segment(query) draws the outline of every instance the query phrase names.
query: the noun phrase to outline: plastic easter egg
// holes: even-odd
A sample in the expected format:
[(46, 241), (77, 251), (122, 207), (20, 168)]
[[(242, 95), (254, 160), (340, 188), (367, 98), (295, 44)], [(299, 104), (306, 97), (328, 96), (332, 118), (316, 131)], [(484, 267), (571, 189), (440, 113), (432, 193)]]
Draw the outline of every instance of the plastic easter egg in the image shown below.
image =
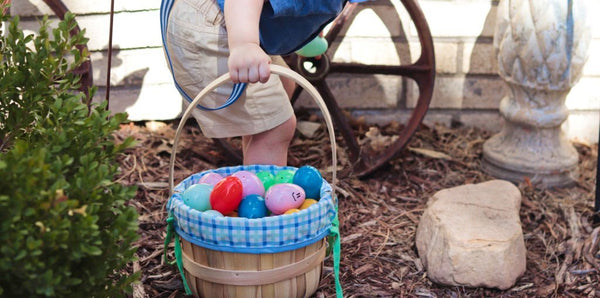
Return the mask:
[(306, 198), (303, 203), (299, 208), (301, 210), (307, 209), (307, 208), (316, 203), (317, 203), (317, 200), (309, 198)]
[(242, 198), (242, 183), (238, 177), (229, 176), (224, 178), (215, 185), (210, 195), (210, 204), (213, 210), (217, 210), (222, 214), (227, 214), (235, 210), (238, 206)]
[(271, 173), (267, 171), (261, 171), (255, 174), (257, 175), (257, 176), (261, 181), (264, 187), (265, 191), (266, 192), (274, 183), (275, 185), (275, 176)]
[(328, 45), (328, 43), (326, 39), (320, 36), (318, 36), (311, 41), (298, 50), (296, 52), (297, 55), (307, 57), (314, 57), (319, 56), (323, 54), (327, 51)]
[(217, 173), (211, 172), (204, 174), (199, 180), (198, 183), (204, 183), (209, 184), (213, 186), (217, 184), (218, 182), (224, 178), (223, 176)]
[(284, 183), (293, 183), (293, 177), (295, 173), (295, 171), (293, 170), (280, 170), (275, 176), (275, 184)]
[(288, 183), (282, 183), (274, 185), (269, 189), (265, 195), (265, 203), (267, 207), (273, 214), (277, 215), (281, 214), (290, 209), (297, 208), (302, 205), (305, 199), (305, 193), (303, 189), (299, 186), (294, 184)]
[(295, 173), (293, 177), (293, 183), (298, 185), (303, 188), (308, 198), (320, 199), (320, 190), (322, 185), (323, 179), (318, 169), (310, 165), (306, 165), (299, 168)]
[(185, 190), (182, 194), (182, 198), (184, 203), (191, 208), (199, 211), (203, 211), (211, 209), (210, 200), (210, 194), (213, 188), (210, 184), (201, 183), (192, 185)]
[(255, 173), (248, 171), (239, 171), (231, 175), (232, 176), (239, 178), (242, 184), (243, 188), (242, 197), (245, 197), (249, 195), (255, 194), (260, 196), (264, 196), (265, 188), (263, 184), (259, 178)]
[(284, 212), (284, 214), (292, 214), (300, 211), (300, 209), (295, 208), (291, 208), (293, 209), (290, 209)]
[(268, 210), (265, 204), (265, 199), (261, 196), (254, 194), (250, 194), (252, 195), (245, 196), (240, 203), (238, 207), (238, 213), (240, 217), (250, 218), (251, 219), (256, 218), (260, 218), (264, 217), (268, 215)]
[(210, 216), (213, 217), (224, 217), (224, 215), (218, 211), (216, 210), (207, 210), (202, 213)]

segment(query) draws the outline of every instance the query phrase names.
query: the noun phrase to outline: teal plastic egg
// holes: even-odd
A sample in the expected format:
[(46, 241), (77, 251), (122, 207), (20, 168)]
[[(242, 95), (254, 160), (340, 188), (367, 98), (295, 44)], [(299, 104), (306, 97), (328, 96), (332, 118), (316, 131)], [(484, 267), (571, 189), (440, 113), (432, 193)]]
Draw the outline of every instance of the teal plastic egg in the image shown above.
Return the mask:
[(218, 211), (216, 210), (207, 210), (202, 213), (212, 217), (224, 217), (224, 215)]
[(202, 183), (192, 185), (185, 190), (182, 194), (182, 198), (184, 203), (191, 208), (199, 211), (203, 211), (211, 209), (210, 200), (210, 195), (213, 189), (213, 185)]

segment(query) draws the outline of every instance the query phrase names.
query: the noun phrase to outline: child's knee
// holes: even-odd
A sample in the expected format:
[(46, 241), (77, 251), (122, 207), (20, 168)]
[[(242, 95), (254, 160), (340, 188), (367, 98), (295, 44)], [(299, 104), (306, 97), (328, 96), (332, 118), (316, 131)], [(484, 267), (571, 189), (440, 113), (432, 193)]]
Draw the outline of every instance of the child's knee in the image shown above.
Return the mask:
[(280, 130), (280, 135), (282, 143), (283, 142), (289, 143), (292, 139), (295, 133), (296, 127), (296, 119), (295, 115), (291, 115), (293, 116), (291, 117), (279, 126)]
[(266, 132), (259, 135), (258, 138), (268, 143), (274, 144), (277, 143), (289, 143), (293, 137), (295, 133), (296, 125), (296, 119), (294, 115), (281, 124), (270, 130)]
[(291, 115), (293, 116), (291, 117), (283, 123), (280, 126), (285, 135), (290, 139), (294, 136), (295, 131), (296, 127), (296, 119), (295, 115)]

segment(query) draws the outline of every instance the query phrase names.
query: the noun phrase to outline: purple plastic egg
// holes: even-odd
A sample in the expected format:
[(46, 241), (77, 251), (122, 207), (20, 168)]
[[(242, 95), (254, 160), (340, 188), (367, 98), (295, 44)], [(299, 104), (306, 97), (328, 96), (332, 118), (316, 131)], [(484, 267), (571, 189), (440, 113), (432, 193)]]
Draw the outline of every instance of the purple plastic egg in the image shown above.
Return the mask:
[(305, 193), (303, 189), (299, 186), (291, 183), (279, 183), (281, 184), (276, 184), (269, 188), (265, 195), (265, 203), (267, 207), (273, 214), (277, 215), (282, 214), (286, 211), (290, 209), (297, 208), (302, 205), (305, 199)]
[(239, 171), (231, 175), (238, 178), (242, 183), (242, 198), (251, 195), (255, 195), (264, 196), (265, 192), (265, 188), (264, 188), (263, 184), (259, 178), (255, 173), (248, 171)]
[(217, 173), (211, 172), (204, 174), (199, 180), (198, 183), (203, 183), (208, 184), (213, 186), (217, 184), (218, 182), (224, 178), (223, 176)]

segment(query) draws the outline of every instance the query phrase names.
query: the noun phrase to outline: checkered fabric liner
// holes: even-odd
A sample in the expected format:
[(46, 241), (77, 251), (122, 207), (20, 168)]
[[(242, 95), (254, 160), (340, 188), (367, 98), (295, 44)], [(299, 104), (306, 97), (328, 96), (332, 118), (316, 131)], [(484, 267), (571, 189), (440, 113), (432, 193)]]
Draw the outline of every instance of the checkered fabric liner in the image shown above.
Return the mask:
[(225, 177), (242, 170), (254, 172), (268, 171), (274, 174), (282, 170), (297, 170), (293, 167), (282, 167), (266, 165), (252, 165), (246, 166), (225, 167), (194, 174), (184, 180), (174, 188), (174, 192), (167, 205), (167, 210), (175, 216), (175, 230), (179, 236), (194, 244), (210, 249), (230, 252), (253, 253), (274, 253), (297, 249), (311, 244), (329, 235), (332, 222), (336, 214), (336, 209), (331, 194), (331, 185), (324, 180), (321, 189), (321, 199), (308, 208), (292, 214), (275, 216), (253, 219), (234, 217), (214, 217), (193, 209), (184, 204), (182, 197), (182, 192), (192, 185), (197, 183), (201, 177), (211, 172), (216, 172)]

